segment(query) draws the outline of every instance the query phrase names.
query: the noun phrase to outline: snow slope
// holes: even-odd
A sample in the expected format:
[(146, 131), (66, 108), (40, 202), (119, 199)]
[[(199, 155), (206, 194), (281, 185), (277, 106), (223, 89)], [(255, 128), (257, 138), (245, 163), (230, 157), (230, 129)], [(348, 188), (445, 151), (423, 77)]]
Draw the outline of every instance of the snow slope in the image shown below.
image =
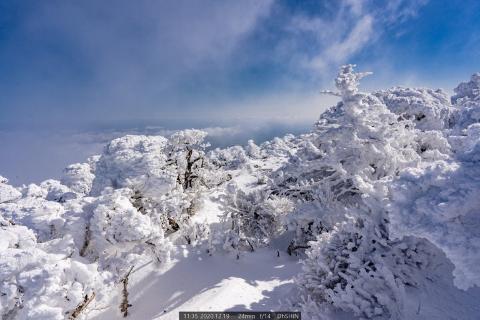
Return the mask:
[[(269, 250), (261, 250), (239, 260), (231, 256), (218, 255), (210, 256), (203, 252), (185, 252), (185, 256), (180, 256), (163, 272), (146, 267), (133, 274), (131, 292), (132, 299), (131, 318), (136, 319), (178, 319), (178, 311), (220, 311), (229, 310), (233, 311), (248, 310), (278, 310), (282, 300), (289, 296), (294, 289), (293, 278), (300, 270), (297, 260), (284, 254), (277, 258), (275, 251)], [(91, 319), (116, 319), (120, 317), (119, 311), (115, 306), (107, 311), (96, 316)]]
[[(185, 246), (181, 246), (173, 261), (161, 269), (153, 267), (149, 261), (133, 270), (130, 294), (132, 298), (131, 319), (154, 319), (177, 320), (179, 311), (275, 311), (296, 309), (290, 302), (295, 300), (299, 293), (294, 284), (293, 279), (301, 271), (301, 264), (298, 259), (285, 253), (285, 240), (280, 239), (270, 247), (262, 248), (255, 252), (246, 254), (238, 260), (230, 254), (210, 255), (202, 250), (192, 250)], [(453, 286), (452, 265), (444, 258), (438, 261), (438, 274), (427, 275), (430, 280), (423, 284), (422, 288), (409, 288), (406, 305), (405, 319), (419, 320), (426, 319), (477, 319), (480, 312), (480, 287), (464, 291)], [(109, 320), (118, 319), (121, 315), (115, 301), (105, 311), (100, 304), (91, 308), (100, 309), (89, 314), (87, 319)], [(205, 219), (210, 223), (218, 222), (222, 213), (213, 196), (196, 218)], [(353, 319), (353, 314), (337, 312), (331, 315), (335, 319)], [(243, 174), (242, 179), (249, 180), (249, 175)]]

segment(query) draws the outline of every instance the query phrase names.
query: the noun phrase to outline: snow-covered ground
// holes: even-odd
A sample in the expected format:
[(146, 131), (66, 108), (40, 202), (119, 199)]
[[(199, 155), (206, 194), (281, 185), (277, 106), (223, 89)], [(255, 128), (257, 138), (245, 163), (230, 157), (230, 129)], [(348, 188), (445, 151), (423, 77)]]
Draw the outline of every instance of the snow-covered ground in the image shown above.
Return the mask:
[(355, 73), (352, 65), (342, 66), (336, 81), (336, 95), (341, 101), (321, 115), (311, 132), (275, 138), (258, 145), (250, 140), (244, 147), (212, 148), (205, 143), (208, 132), (193, 129), (172, 132), (167, 135), (127, 135), (113, 140), (104, 147), (101, 154), (67, 167), (60, 179), (15, 187), (6, 178), (0, 177), (0, 313), (3, 319), (177, 319), (179, 311), (272, 310), (299, 310), (304, 319), (329, 320), (354, 319), (480, 319), (480, 170), (480, 73), (459, 85), (450, 99), (443, 91), (421, 88), (397, 88), (369, 93), (359, 91), (359, 81), (368, 73)]
[[(239, 260), (232, 256), (223, 254), (211, 256), (200, 250), (189, 251), (185, 248), (178, 248), (182, 251), (170, 265), (161, 270), (147, 266), (139, 266), (138, 272), (132, 274), (131, 297), (131, 318), (136, 319), (178, 319), (178, 311), (230, 311), (253, 310), (261, 311), (272, 310), (279, 310), (282, 302), (294, 292), (293, 278), (300, 270), (299, 261), (283, 253), (278, 258), (274, 250), (264, 249), (247, 255)], [(120, 314), (116, 304), (107, 311), (91, 317), (91, 319), (118, 319)]]
[[(145, 262), (134, 269), (131, 278), (131, 301), (130, 318), (135, 319), (153, 319), (176, 320), (180, 311), (273, 311), (288, 310), (289, 302), (295, 299), (298, 294), (293, 279), (301, 270), (301, 264), (297, 257), (290, 256), (284, 252), (287, 244), (280, 238), (270, 246), (247, 254), (238, 259), (230, 254), (210, 255), (203, 250), (192, 249), (184, 245), (179, 247), (174, 260), (161, 268), (154, 267), (150, 261)], [(452, 264), (442, 258), (438, 263), (438, 273), (445, 276), (430, 275), (429, 280), (423, 284), (422, 288), (409, 288), (405, 308), (405, 319), (419, 320), (426, 319), (477, 319), (480, 314), (480, 287), (464, 291), (453, 286)], [(119, 302), (115, 301), (107, 306), (94, 305), (87, 319), (108, 320), (121, 317), (118, 307)], [(215, 203), (215, 196), (213, 200), (209, 200), (196, 218), (213, 223), (220, 221), (214, 218), (222, 215), (221, 209)], [(335, 319), (352, 319), (352, 314), (337, 312)], [(241, 175), (248, 181), (249, 175)]]
[[(178, 311), (212, 311), (227, 310), (231, 311), (250, 310), (278, 310), (284, 300), (291, 294), (295, 292), (293, 277), (302, 269), (299, 260), (284, 253), (285, 243), (280, 241), (269, 248), (262, 248), (257, 251), (245, 255), (238, 259), (234, 255), (223, 253), (211, 255), (201, 249), (194, 249), (186, 245), (179, 246), (170, 262), (160, 268), (154, 266), (148, 261), (134, 268), (131, 278), (131, 317), (135, 319), (178, 319)], [(207, 200), (203, 207), (193, 219), (210, 224), (218, 223), (223, 213), (219, 205), (216, 201), (218, 195), (214, 195)], [(110, 307), (105, 311), (99, 310), (97, 314), (91, 314), (91, 319), (117, 319), (120, 315), (116, 302), (112, 304), (116, 307)], [(243, 179), (248, 180), (249, 175), (241, 175)], [(101, 305), (93, 308), (103, 309)]]

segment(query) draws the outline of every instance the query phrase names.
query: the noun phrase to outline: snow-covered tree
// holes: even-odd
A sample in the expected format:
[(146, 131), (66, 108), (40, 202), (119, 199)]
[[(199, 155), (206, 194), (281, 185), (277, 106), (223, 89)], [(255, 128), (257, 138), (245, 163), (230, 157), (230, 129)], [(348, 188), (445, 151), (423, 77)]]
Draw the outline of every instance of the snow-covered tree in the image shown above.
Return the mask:
[[(417, 129), (414, 120), (407, 114), (416, 108), (406, 108), (401, 112), (392, 107), (395, 93), (371, 94), (358, 92), (358, 81), (367, 74), (353, 72), (353, 66), (343, 66), (336, 82), (341, 102), (321, 116), (314, 135), (306, 141), (293, 159), (293, 163), (283, 168), (283, 177), (298, 184), (303, 183), (303, 200), (307, 202), (298, 206), (291, 218), (302, 231), (309, 230), (312, 237), (316, 236), (308, 227), (314, 224), (319, 234), (316, 240), (308, 243), (307, 257), (303, 274), (299, 278), (298, 282), (305, 290), (310, 302), (329, 303), (336, 307), (367, 318), (381, 317), (388, 318), (397, 318), (401, 315), (403, 300), (403, 285), (413, 283), (411, 276), (426, 266), (409, 263), (407, 258), (395, 253), (398, 259), (390, 260), (389, 255), (404, 248), (407, 240), (393, 241), (389, 233), (390, 217), (384, 205), (391, 195), (389, 185), (406, 168), (419, 166), (425, 161), (441, 160), (449, 156), (449, 144), (443, 135)], [(441, 112), (428, 114), (432, 122), (443, 123), (449, 117)], [(415, 248), (421, 240), (409, 239), (409, 246)], [(407, 94), (406, 102), (401, 98), (401, 103), (409, 104), (410, 95)], [(400, 117), (389, 109), (394, 109), (405, 115)], [(383, 102), (386, 95), (389, 99), (390, 108)], [(440, 125), (424, 124), (424, 129), (429, 126), (435, 128)], [(315, 207), (320, 211), (315, 216)], [(312, 239), (304, 236), (303, 241)], [(414, 97), (418, 92), (410, 92)]]
[(392, 200), (389, 205), (391, 211), (390, 218), (390, 231), (393, 237), (399, 238), (408, 235), (426, 238), (441, 249), (455, 266), (454, 273), (454, 282), (458, 287), (466, 289), (474, 285), (480, 286), (480, 232), (478, 227), (480, 223), (480, 172), (478, 163), (480, 159), (480, 118), (478, 117), (480, 108), (480, 75), (474, 74), (470, 81), (459, 85), (455, 90), (456, 95), (452, 99), (455, 108), (454, 121), (454, 127), (447, 132), (452, 151), (452, 155), (444, 160), (426, 163), (422, 166), (410, 168), (404, 171), (399, 178), (392, 186)]
[[(51, 235), (51, 239), (44, 239), (40, 243), (34, 231), (39, 224), (33, 225), (34, 229), (30, 229), (30, 221), (25, 220), (21, 221), (0, 217), (0, 250), (2, 254), (0, 261), (0, 308), (2, 319), (63, 319), (67, 316), (72, 316), (76, 309), (78, 314), (86, 306), (86, 301), (90, 302), (96, 295), (97, 302), (107, 299), (111, 284), (107, 280), (109, 275), (101, 270), (97, 263), (86, 261), (80, 257), (71, 234), (65, 234), (61, 237), (55, 237)], [(35, 206), (34, 202), (30, 202), (30, 206)], [(46, 212), (43, 217), (48, 217)]]
[(128, 188), (133, 191), (131, 196), (134, 206), (143, 213), (154, 212), (158, 215), (163, 215), (165, 221), (169, 221), (166, 227), (169, 231), (177, 231), (180, 223), (194, 213), (200, 203), (203, 190), (217, 184), (217, 175), (210, 174), (211, 166), (203, 150), (205, 146), (203, 143), (206, 133), (199, 130), (185, 130), (174, 133), (169, 139), (159, 136), (126, 136), (112, 141), (105, 149), (95, 166), (93, 186), (91, 194), (97, 196), (109, 186), (115, 189)]
[(412, 120), (416, 128), (423, 131), (432, 130), (441, 130), (450, 128), (452, 125), (451, 117), (455, 111), (446, 93), (440, 89), (435, 90), (424, 88), (409, 88), (398, 87), (372, 93), (379, 98), (387, 107), (390, 111), (396, 114), (403, 119), (407, 119)]
[[(67, 166), (64, 170), (63, 175), (61, 182), (75, 192), (85, 195), (90, 193), (95, 176), (93, 170), (92, 165), (88, 163), (78, 163)], [(94, 160), (92, 158), (92, 163)]]
[[(112, 290), (115, 285), (125, 281), (135, 265), (151, 260), (158, 264), (167, 262), (173, 247), (166, 235), (188, 225), (188, 220), (204, 189), (209, 187), (210, 179), (202, 143), (206, 133), (196, 130), (186, 130), (172, 135), (169, 139), (162, 137), (128, 136), (114, 140), (107, 146), (101, 156), (91, 158), (88, 163), (71, 165), (65, 169), (62, 181), (47, 180), (38, 185), (33, 184), (17, 189), (10, 186), (5, 178), (0, 179), (0, 208), (1, 218), (0, 243), (2, 254), (0, 261), (0, 298), (2, 319), (53, 319), (76, 318), (85, 312), (91, 302), (108, 302), (112, 297)], [(123, 313), (129, 309), (124, 290)]]
[(0, 176), (0, 203), (2, 203), (10, 201), (15, 200), (21, 197), (21, 193), (16, 189), (10, 185), (8, 183), (8, 179), (4, 178), (5, 177)]
[(227, 188), (227, 193), (224, 200), (224, 213), (225, 211), (224, 223), (228, 233), (222, 235), (224, 238), (224, 249), (237, 251), (246, 250), (254, 251), (257, 247), (266, 245), (276, 236), (282, 233), (285, 229), (285, 217), (293, 208), (293, 204), (287, 198), (275, 196), (270, 194), (263, 188), (246, 193), (234, 184), (230, 184)]

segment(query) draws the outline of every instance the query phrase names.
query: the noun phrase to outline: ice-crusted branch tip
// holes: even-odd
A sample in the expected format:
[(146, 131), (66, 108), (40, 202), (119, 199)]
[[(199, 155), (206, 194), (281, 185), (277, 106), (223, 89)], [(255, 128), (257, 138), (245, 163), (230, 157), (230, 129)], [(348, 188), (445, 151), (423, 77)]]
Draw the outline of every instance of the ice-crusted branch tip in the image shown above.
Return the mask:
[(340, 70), (335, 81), (336, 86), (339, 91), (341, 96), (344, 97), (353, 95), (357, 93), (359, 84), (361, 79), (367, 76), (372, 74), (372, 72), (364, 72), (358, 73), (354, 72), (355, 64), (350, 64), (346, 65), (340, 66)]
[(330, 95), (338, 97), (347, 97), (356, 94), (358, 91), (358, 87), (361, 79), (367, 76), (372, 74), (372, 72), (368, 72), (356, 73), (352, 70), (356, 67), (355, 63), (341, 66), (338, 74), (335, 80), (336, 87), (339, 91), (338, 92), (330, 90), (321, 90), (320, 94)]
[(458, 100), (467, 98), (474, 100), (479, 99), (480, 95), (480, 73), (476, 73), (471, 76), (470, 81), (460, 83), (454, 90), (455, 94), (451, 98), (451, 102), (455, 104)]
[(321, 94), (334, 96), (339, 97), (341, 97), (341, 94), (337, 92), (330, 90), (321, 90), (320, 93)]

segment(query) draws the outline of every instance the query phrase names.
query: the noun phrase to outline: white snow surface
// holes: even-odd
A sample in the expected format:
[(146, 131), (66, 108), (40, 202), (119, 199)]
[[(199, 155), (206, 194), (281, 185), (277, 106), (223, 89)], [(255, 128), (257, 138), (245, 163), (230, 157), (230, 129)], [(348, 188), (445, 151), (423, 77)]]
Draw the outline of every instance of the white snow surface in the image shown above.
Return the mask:
[(129, 135), (111, 141), (101, 154), (65, 168), (62, 179), (15, 187), (0, 175), (0, 312), (2, 320), (27, 319), (178, 319), (178, 311), (301, 311), (303, 319), (478, 319), (480, 314), (480, 105), (480, 74), (474, 74), (469, 81), (460, 84), (450, 99), (443, 91), (424, 88), (397, 88), (369, 93), (359, 90), (360, 80), (371, 73), (355, 73), (353, 65), (342, 66), (335, 82), (341, 101), (321, 115), (310, 132), (298, 136), (290, 135), (257, 145), (251, 140), (244, 146), (208, 150), (205, 132), (192, 129), (180, 131), (168, 136)]

